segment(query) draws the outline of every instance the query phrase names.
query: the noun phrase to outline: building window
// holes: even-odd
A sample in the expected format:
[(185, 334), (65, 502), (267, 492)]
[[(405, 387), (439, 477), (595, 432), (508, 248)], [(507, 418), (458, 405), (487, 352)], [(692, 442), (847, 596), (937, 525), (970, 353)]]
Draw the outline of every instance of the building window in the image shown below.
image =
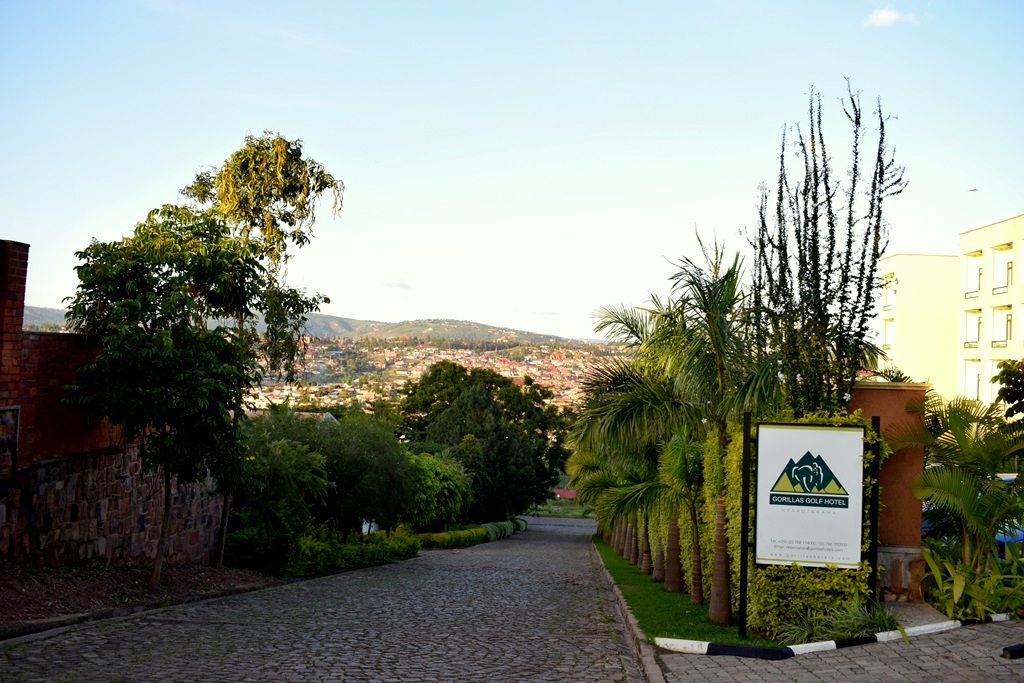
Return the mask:
[(964, 263), (963, 279), (964, 293), (964, 297), (968, 299), (973, 298), (977, 298), (981, 289), (982, 273), (982, 252), (980, 251), (971, 254), (967, 254)]
[(1006, 348), (1008, 341), (1012, 339), (1012, 309), (1008, 306), (992, 309), (992, 335), (991, 346), (994, 348)]
[(980, 310), (971, 311), (965, 312), (964, 342), (963, 344), (964, 348), (978, 348), (981, 337), (982, 321), (982, 316)]
[(1013, 255), (1012, 242), (992, 248), (992, 294), (999, 294), (1007, 293), (1009, 287), (1012, 283), (1012, 253)]

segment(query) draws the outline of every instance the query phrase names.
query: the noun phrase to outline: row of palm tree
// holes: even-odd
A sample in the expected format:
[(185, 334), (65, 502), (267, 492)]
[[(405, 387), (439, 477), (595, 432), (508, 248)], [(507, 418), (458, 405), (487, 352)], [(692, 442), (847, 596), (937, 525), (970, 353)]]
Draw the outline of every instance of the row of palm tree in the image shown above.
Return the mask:
[[(584, 383), (586, 401), (571, 433), (572, 454), (566, 468), (582, 502), (595, 508), (600, 529), (617, 551), (642, 565), (646, 554), (652, 557), (651, 575), (670, 591), (689, 591), (692, 602), (702, 604), (710, 588), (709, 616), (717, 623), (728, 623), (731, 617), (730, 574), (725, 532), (725, 482), (721, 467), (709, 467), (706, 459), (724, 460), (730, 440), (730, 426), (747, 410), (759, 417), (774, 414), (786, 406), (789, 381), (778, 371), (780, 352), (753, 328), (760, 319), (743, 287), (740, 258), (728, 261), (717, 244), (712, 250), (704, 249), (705, 269), (684, 258), (672, 279), (672, 294), (665, 300), (654, 297), (646, 308), (610, 307), (602, 310), (597, 330), (632, 349), (631, 355), (593, 367)], [(681, 532), (692, 549), (689, 571), (683, 572), (679, 557)], [(876, 349), (866, 342), (860, 352), (863, 367), (872, 367)], [(709, 549), (713, 552), (711, 586), (707, 586), (705, 565)], [(713, 550), (706, 547), (710, 538), (700, 532), (710, 524), (715, 526)], [(807, 340), (831, 353), (830, 339)]]
[[(699, 510), (704, 481), (703, 442), (712, 436), (720, 458), (728, 445), (728, 421), (744, 409), (771, 404), (779, 389), (775, 373), (766, 379), (767, 353), (751, 353), (738, 257), (727, 265), (717, 245), (712, 253), (705, 251), (707, 270), (684, 258), (673, 280), (673, 297), (663, 301), (654, 296), (648, 308), (604, 308), (597, 328), (609, 338), (633, 348), (634, 354), (593, 368), (583, 385), (588, 399), (572, 432), (573, 455), (566, 466), (581, 500), (597, 511), (599, 527), (619, 552), (642, 565), (655, 539), (651, 574), (673, 592), (689, 591), (693, 603), (704, 603), (704, 549), (701, 544)], [(711, 589), (711, 618), (720, 623), (729, 622), (731, 605), (723, 529), (715, 544), (717, 555)], [(683, 517), (692, 550), (688, 587), (681, 567), (678, 520)], [(724, 482), (715, 482), (712, 493), (722, 497)], [(662, 535), (660, 522), (667, 517), (667, 529)]]

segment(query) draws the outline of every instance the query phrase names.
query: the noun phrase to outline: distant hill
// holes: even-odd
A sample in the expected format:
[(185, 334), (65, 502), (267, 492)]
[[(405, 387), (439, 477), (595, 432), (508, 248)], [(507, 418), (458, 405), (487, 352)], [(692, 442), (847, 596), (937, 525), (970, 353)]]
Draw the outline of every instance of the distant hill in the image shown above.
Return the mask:
[[(357, 320), (315, 313), (310, 315), (307, 325), (307, 333), (312, 336), (327, 339), (338, 337), (355, 338), (373, 337), (382, 338), (430, 338), (473, 341), (520, 341), (528, 343), (561, 342), (569, 341), (560, 337), (485, 325), (467, 321), (435, 319), (407, 321), (396, 323)], [(25, 306), (24, 325), (26, 329), (49, 329), (64, 325), (64, 309)]]

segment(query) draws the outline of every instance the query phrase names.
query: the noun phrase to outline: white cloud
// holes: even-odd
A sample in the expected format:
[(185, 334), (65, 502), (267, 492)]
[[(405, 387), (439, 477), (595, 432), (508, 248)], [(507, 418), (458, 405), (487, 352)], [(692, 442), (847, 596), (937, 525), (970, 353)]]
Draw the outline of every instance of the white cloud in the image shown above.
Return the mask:
[(900, 23), (915, 23), (916, 19), (915, 15), (911, 13), (902, 13), (891, 7), (875, 9), (870, 16), (865, 20), (864, 25), (870, 27), (890, 27)]

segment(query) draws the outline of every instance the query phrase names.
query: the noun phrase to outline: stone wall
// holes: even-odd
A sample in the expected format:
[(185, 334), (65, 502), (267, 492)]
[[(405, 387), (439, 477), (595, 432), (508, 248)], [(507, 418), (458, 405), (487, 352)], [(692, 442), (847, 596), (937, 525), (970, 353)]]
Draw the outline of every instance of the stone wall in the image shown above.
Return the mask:
[[(151, 560), (155, 553), (162, 516), (162, 477), (144, 472), (135, 447), (126, 443), (122, 432), (103, 421), (63, 403), (64, 386), (74, 382), (76, 369), (96, 355), (97, 347), (82, 335), (55, 333), (27, 333), (22, 330), (29, 245), (0, 240), (0, 503), (0, 564), (24, 563), (54, 565), (101, 561), (121, 564)], [(167, 560), (173, 562), (209, 562), (216, 543), (222, 501), (200, 485), (172, 486), (173, 518)]]
[[(35, 463), (17, 471), (12, 481), (0, 482), (0, 557), (8, 563), (56, 566), (100, 561), (118, 564), (145, 562), (155, 555), (162, 518), (162, 476), (145, 472), (134, 448), (91, 453)], [(202, 485), (177, 486), (172, 480), (172, 528), (166, 562), (208, 563), (216, 543), (222, 498), (210, 494)]]

